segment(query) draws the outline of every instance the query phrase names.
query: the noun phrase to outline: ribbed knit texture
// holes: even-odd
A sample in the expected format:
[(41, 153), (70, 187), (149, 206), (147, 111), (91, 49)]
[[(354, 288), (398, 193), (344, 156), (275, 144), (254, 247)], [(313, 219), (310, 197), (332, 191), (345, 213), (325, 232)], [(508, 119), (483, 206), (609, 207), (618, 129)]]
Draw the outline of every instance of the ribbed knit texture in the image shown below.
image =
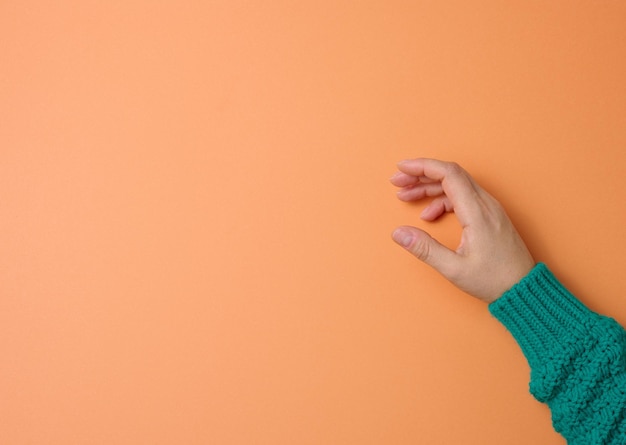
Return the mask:
[(497, 300), (489, 305), (489, 310), (511, 333), (520, 346), (531, 368), (530, 391), (536, 399), (547, 404), (551, 409), (554, 428), (565, 437), (570, 445), (626, 444), (626, 332), (615, 320), (595, 313), (581, 303), (558, 281), (545, 265), (540, 263), (529, 274)]

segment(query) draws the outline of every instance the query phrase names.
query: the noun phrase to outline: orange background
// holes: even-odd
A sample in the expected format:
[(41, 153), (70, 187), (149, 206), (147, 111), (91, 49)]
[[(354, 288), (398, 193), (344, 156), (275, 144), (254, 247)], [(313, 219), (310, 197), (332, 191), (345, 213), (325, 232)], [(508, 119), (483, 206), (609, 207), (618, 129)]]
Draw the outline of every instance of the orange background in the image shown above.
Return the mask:
[(528, 365), (513, 339), (480, 302), (467, 297), (393, 243), (389, 234), (399, 224), (419, 224), (453, 247), (460, 233), (451, 215), (435, 225), (418, 222), (421, 205), (401, 204), (388, 180), (400, 159), (423, 156), (457, 160), (505, 205), (538, 260), (547, 262), (564, 283), (590, 307), (626, 323), (626, 280), (623, 274), (626, 162), (626, 3), (617, 1), (127, 1), (2, 1), (0, 8), (0, 444), (564, 444), (552, 430), (549, 410), (528, 395)]

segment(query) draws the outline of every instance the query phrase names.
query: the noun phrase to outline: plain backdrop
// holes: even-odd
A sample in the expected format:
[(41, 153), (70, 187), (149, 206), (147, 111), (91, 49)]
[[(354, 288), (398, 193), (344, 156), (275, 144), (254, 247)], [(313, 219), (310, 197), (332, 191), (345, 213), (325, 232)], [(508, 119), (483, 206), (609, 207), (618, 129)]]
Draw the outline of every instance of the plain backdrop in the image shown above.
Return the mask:
[(418, 224), (454, 248), (460, 233), (452, 214), (433, 225), (419, 222), (420, 204), (399, 203), (388, 180), (400, 159), (426, 156), (458, 161), (504, 204), (538, 261), (544, 261), (586, 305), (626, 324), (623, 226), (626, 219), (626, 3), (621, 1), (177, 0), (47, 1), (3, 0), (0, 9), (0, 444), (45, 444), (303, 444), (565, 444), (552, 429), (549, 410), (528, 393), (529, 366), (512, 338), (483, 305), (458, 291), (391, 241), (390, 232), (399, 224)]

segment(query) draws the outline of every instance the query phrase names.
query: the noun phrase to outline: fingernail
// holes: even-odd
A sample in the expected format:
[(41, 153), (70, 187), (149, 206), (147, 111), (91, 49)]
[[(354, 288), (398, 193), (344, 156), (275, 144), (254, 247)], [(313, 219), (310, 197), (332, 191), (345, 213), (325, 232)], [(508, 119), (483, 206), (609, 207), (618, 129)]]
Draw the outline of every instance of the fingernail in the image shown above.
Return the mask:
[(406, 248), (407, 248), (413, 243), (414, 237), (412, 232), (404, 228), (398, 228), (393, 232), (392, 237), (395, 242)]
[(393, 180), (398, 177), (402, 175), (402, 172), (397, 172), (388, 179)]

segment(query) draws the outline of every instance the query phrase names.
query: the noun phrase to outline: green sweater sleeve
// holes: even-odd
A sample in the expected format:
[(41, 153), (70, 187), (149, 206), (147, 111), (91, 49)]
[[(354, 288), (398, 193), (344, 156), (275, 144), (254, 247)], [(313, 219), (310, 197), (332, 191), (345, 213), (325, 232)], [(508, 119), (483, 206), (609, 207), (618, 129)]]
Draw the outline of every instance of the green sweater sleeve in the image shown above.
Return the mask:
[(489, 305), (489, 310), (511, 333), (521, 348), (531, 368), (530, 391), (536, 399), (548, 405), (551, 410), (554, 429), (565, 437), (570, 445), (626, 444), (626, 332), (615, 320), (595, 313), (582, 304), (559, 282), (545, 265), (540, 262), (530, 273), (498, 299)]

